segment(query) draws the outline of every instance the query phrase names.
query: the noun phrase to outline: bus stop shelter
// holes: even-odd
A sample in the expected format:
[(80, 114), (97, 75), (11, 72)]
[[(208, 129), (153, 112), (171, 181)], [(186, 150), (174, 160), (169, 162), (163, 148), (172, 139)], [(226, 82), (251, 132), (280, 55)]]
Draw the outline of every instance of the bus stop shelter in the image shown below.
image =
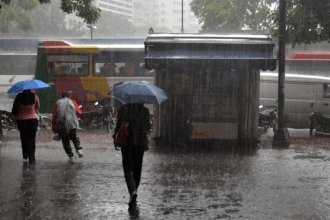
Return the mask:
[(257, 126), (258, 121), (259, 103), (260, 71), (274, 71), (276, 67), (276, 59), (273, 54), (274, 43), (269, 35), (211, 35), (189, 34), (148, 34), (145, 43), (145, 68), (155, 70), (155, 85), (163, 89), (169, 98), (159, 106), (155, 106), (154, 119), (154, 136), (170, 142), (183, 141), (190, 139), (245, 140), (253, 141), (258, 140)]

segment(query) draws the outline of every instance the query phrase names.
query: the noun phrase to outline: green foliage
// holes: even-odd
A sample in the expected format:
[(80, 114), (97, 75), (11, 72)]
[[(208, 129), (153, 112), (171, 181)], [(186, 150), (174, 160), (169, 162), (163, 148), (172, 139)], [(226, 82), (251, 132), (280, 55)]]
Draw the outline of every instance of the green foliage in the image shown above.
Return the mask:
[(210, 0), (194, 0), (190, 3), (191, 9), (202, 24), (202, 32), (232, 32), (239, 31), (243, 29), (248, 29), (256, 31), (264, 30), (268, 29), (268, 24), (266, 21), (267, 10), (271, 4), (278, 0), (216, 0), (218, 1)]
[[(299, 0), (301, 1), (293, 0), (286, 0), (286, 34), (285, 32), (286, 40), (285, 38), (286, 44), (291, 44), (293, 49), (296, 45), (317, 43), (319, 42), (326, 41), (330, 42), (330, 5), (329, 1), (319, 0), (321, 1), (313, 1)], [(277, 37), (279, 34), (279, 5), (274, 9), (275, 10), (270, 11), (268, 18), (271, 32), (272, 36)]]
[[(35, 28), (33, 16), (28, 13), (36, 8), (40, 7), (40, 4), (50, 4), (52, 0), (0, 0), (0, 3), (4, 3), (3, 7), (0, 11), (0, 28), (1, 32), (5, 33), (9, 33), (10, 29), (15, 27), (14, 23), (17, 23), (16, 26), (25, 32), (29, 32)], [(70, 14), (75, 12), (77, 17), (79, 17), (83, 19), (85, 23), (89, 24), (93, 24), (97, 22), (100, 17), (100, 9), (92, 5), (93, 0), (74, 0), (76, 1), (68, 0), (61, 0), (60, 8), (62, 9), (62, 13), (64, 12)], [(49, 14), (46, 14), (45, 19), (48, 19)], [(60, 11), (57, 7), (52, 10)], [(52, 1), (56, 3), (56, 0)], [(52, 12), (53, 14), (57, 12)], [(65, 15), (63, 13), (63, 18)]]
[[(0, 19), (0, 26), (1, 32), (6, 33), (8, 33), (12, 27), (13, 27), (16, 22), (20, 24), (20, 25), (23, 29), (21, 30), (27, 31), (34, 28), (33, 22), (31, 25), (31, 17), (28, 16), (24, 14), (25, 9), (29, 10), (34, 7), (38, 4), (35, 0), (30, 0), (24, 1), (24, 2), (21, 6), (20, 4), (22, 0), (12, 0), (11, 4), (6, 5), (5, 4), (1, 10)], [(1, 0), (4, 1), (6, 0)]]
[(83, 21), (88, 24), (95, 24), (99, 19), (101, 15), (101, 10), (98, 8), (92, 5), (93, 0), (78, 0), (74, 1), (70, 0), (62, 0), (61, 3), (61, 9), (65, 12), (69, 14), (73, 13), (74, 11), (76, 12), (76, 16), (81, 18), (85, 20)]
[(34, 25), (33, 19), (30, 17), (26, 15), (22, 15), (20, 19), (20, 23), (19, 21), (18, 24), (19, 29), (20, 29), (26, 32), (30, 30), (33, 30), (35, 26)]
[(34, 9), (38, 4), (39, 6), (39, 4), (38, 0), (17, 0), (17, 5), (24, 10), (30, 10)]
[[(19, 37), (38, 38), (55, 38), (78, 37), (85, 37), (88, 33), (87, 31), (82, 29), (83, 25), (87, 25), (80, 22), (72, 27), (66, 29), (66, 23), (64, 19), (66, 14), (63, 11), (59, 10), (61, 0), (53, 0), (51, 4), (41, 4), (33, 9), (26, 12), (25, 16), (30, 17), (25, 19), (18, 17), (15, 25), (11, 29), (8, 33), (4, 34), (3, 33), (3, 37), (15, 38)], [(1, 22), (0, 26), (2, 26)]]
[(19, 19), (19, 14), (15, 9), (15, 8), (10, 5), (6, 5), (1, 9), (2, 11), (0, 18), (0, 26), (1, 32), (8, 33), (9, 31), (13, 26), (13, 21), (15, 21)]

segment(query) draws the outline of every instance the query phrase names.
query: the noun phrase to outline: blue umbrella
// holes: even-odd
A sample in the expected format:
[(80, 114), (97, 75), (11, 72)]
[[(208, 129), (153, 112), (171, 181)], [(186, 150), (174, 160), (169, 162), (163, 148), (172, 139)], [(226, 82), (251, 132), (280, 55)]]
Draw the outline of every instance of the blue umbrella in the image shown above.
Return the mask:
[(8, 93), (16, 93), (20, 92), (24, 90), (34, 90), (46, 88), (49, 88), (50, 86), (44, 82), (37, 79), (32, 79), (34, 80), (30, 80), (22, 81), (18, 82), (11, 87), (8, 91)]
[(160, 88), (154, 85), (144, 81), (126, 81), (120, 85), (114, 86), (114, 87), (110, 89), (110, 95), (114, 96), (126, 103), (140, 103), (161, 104), (164, 100), (168, 99), (168, 98), (164, 91)]

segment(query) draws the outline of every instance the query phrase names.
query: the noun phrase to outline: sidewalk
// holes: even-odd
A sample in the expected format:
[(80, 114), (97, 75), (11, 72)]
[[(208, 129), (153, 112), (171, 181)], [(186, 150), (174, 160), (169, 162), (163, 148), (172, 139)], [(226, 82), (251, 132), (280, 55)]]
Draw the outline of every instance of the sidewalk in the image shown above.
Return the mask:
[(67, 163), (68, 159), (60, 142), (50, 141), (45, 133), (39, 132), (38, 137), (35, 165), (23, 164), (18, 132), (6, 132), (3, 144), (0, 148), (0, 219), (57, 219), (61, 220), (72, 219), (82, 220), (87, 219), (249, 219), (330, 219), (330, 179), (328, 175), (330, 171), (330, 154), (327, 148), (328, 142), (324, 140), (311, 140), (307, 138), (295, 138), (289, 149), (277, 150), (271, 148), (271, 138), (266, 137), (261, 140), (260, 147), (253, 155), (244, 152), (226, 153), (174, 153), (162, 151), (153, 147), (145, 153), (141, 184), (138, 193), (138, 210), (128, 212), (128, 195), (121, 164), (121, 152), (114, 149), (109, 134), (97, 133), (98, 134), (80, 132), (85, 157), (76, 159), (76, 163), (72, 165)]

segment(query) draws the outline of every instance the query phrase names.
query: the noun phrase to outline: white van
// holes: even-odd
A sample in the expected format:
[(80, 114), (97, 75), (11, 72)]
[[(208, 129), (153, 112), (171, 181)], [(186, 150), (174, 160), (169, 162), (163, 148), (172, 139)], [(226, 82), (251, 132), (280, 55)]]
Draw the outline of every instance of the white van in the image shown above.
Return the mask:
[[(285, 74), (285, 125), (290, 128), (309, 128), (309, 114), (313, 112), (321, 112), (325, 115), (330, 115), (330, 77), (315, 76), (309, 75)], [(266, 73), (262, 72), (260, 75), (260, 94), (259, 105), (263, 105), (267, 109), (276, 107), (278, 96), (278, 73)]]

